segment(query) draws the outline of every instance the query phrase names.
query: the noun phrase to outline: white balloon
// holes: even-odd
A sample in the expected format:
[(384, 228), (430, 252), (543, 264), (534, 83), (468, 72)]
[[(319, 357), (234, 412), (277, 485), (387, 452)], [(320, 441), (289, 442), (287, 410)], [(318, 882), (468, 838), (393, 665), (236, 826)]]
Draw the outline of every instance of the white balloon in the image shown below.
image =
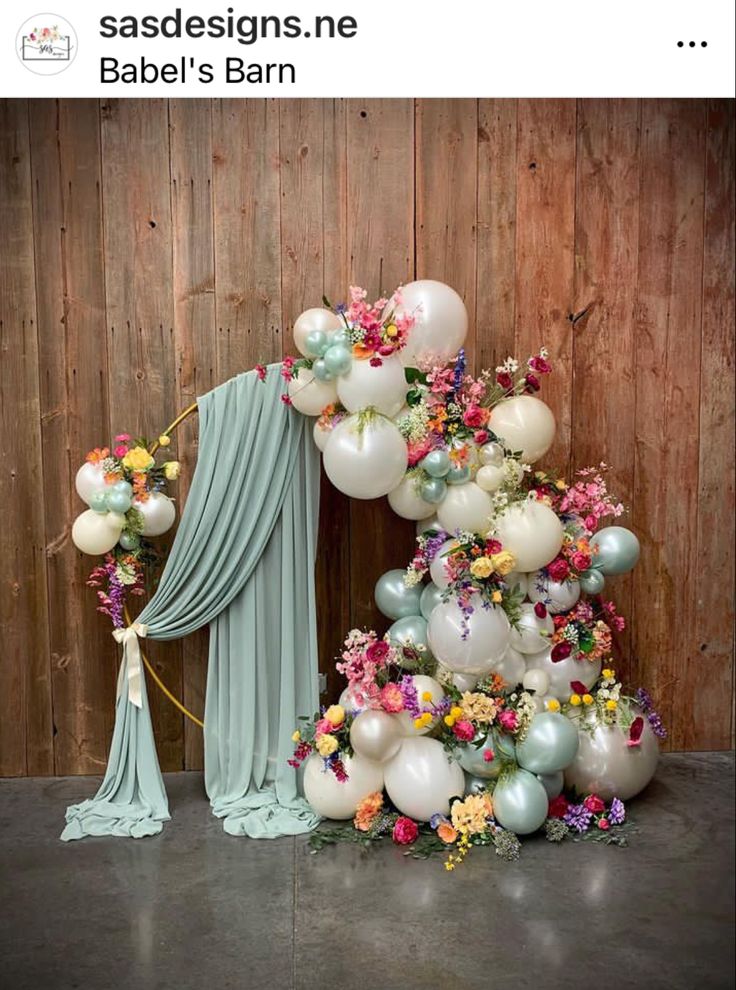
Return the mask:
[(416, 476), (405, 475), (397, 487), (388, 493), (388, 502), (395, 513), (403, 518), (413, 520), (426, 520), (434, 514), (435, 506), (425, 501), (419, 493)]
[(570, 685), (572, 681), (578, 681), (584, 684), (586, 689), (590, 689), (599, 677), (602, 666), (601, 661), (579, 660), (570, 657), (554, 663), (551, 658), (551, 646), (539, 653), (526, 656), (527, 670), (540, 669), (548, 675), (549, 681), (548, 693), (561, 702), (567, 702), (573, 691)]
[(469, 616), (465, 617), (455, 598), (442, 602), (432, 611), (428, 625), (428, 638), (430, 647), (434, 655), (445, 667), (454, 672), (480, 675), (491, 671), (503, 655), (509, 644), (510, 626), (504, 610), (497, 606), (483, 607), (477, 595), (474, 610)]
[(475, 482), (470, 481), (464, 484), (448, 486), (448, 491), (437, 510), (438, 519), (443, 528), (449, 533), (459, 529), (474, 533), (485, 533), (488, 529), (492, 508), (492, 502), (489, 494), (481, 489)]
[(455, 687), (462, 692), (471, 692), (474, 690), (479, 679), (478, 675), (472, 675), (457, 673), (452, 673), (452, 682)]
[(288, 383), (288, 394), (291, 399), (291, 404), (296, 410), (304, 415), (313, 416), (319, 416), (325, 407), (337, 401), (337, 391), (335, 381), (323, 382), (316, 379), (311, 369), (300, 368), (297, 373)]
[(383, 770), (382, 765), (357, 755), (344, 757), (343, 762), (348, 777), (348, 781), (338, 781), (332, 771), (325, 768), (323, 759), (314, 752), (307, 760), (304, 766), (304, 795), (316, 813), (326, 818), (337, 820), (345, 820), (353, 817), (360, 801), (369, 794), (383, 789)]
[[(412, 681), (416, 690), (420, 707), (432, 705), (438, 705), (444, 696), (444, 691), (440, 684), (432, 677), (425, 675), (412, 675)], [(435, 717), (429, 725), (421, 728), (415, 727), (413, 717), (407, 712), (400, 712), (394, 716), (404, 736), (415, 736), (427, 734), (436, 724), (438, 719)], [(423, 699), (423, 693), (428, 693), (432, 696), (428, 702)]]
[(554, 623), (550, 614), (546, 613), (544, 617), (540, 618), (535, 614), (534, 605), (526, 603), (521, 605), (517, 626), (511, 628), (511, 645), (522, 654), (533, 654), (542, 651), (549, 645), (550, 637), (554, 631)]
[(318, 307), (305, 310), (295, 321), (293, 332), (294, 344), (301, 354), (307, 357), (311, 357), (306, 348), (306, 338), (312, 331), (322, 331), (328, 333), (343, 327), (344, 323), (338, 315), (327, 309)]
[(525, 690), (532, 691), (539, 695), (543, 695), (548, 691), (549, 685), (549, 676), (546, 671), (538, 668), (532, 668), (527, 670), (523, 677), (522, 683)]
[(340, 402), (352, 413), (368, 407), (373, 407), (378, 411), (389, 417), (395, 416), (404, 404), (408, 387), (405, 377), (404, 368), (398, 355), (393, 355), (381, 358), (382, 365), (373, 367), (369, 360), (353, 360), (350, 368), (347, 373), (337, 378), (337, 392)]
[(628, 746), (628, 733), (617, 725), (607, 726), (595, 724), (593, 715), (585, 716), (593, 725), (579, 731), (579, 748), (573, 761), (565, 770), (565, 782), (568, 787), (576, 789), (581, 794), (596, 793), (605, 801), (610, 801), (614, 796), (625, 802), (638, 794), (650, 781), (656, 769), (659, 753), (658, 742), (646, 717), (635, 707), (634, 715), (642, 715), (644, 724), (639, 746)]
[(75, 478), (75, 484), (76, 490), (79, 496), (85, 503), (89, 504), (90, 498), (93, 492), (105, 488), (104, 472), (100, 464), (94, 464), (90, 462), (85, 462), (79, 469)]
[(503, 441), (506, 448), (514, 453), (521, 452), (521, 460), (527, 463), (533, 463), (542, 457), (551, 447), (555, 434), (555, 421), (552, 412), (544, 402), (534, 396), (520, 395), (503, 400), (491, 410), (489, 428)]
[(161, 492), (151, 492), (146, 501), (133, 500), (133, 507), (139, 511), (143, 518), (143, 535), (152, 537), (161, 535), (169, 530), (174, 523), (176, 514), (173, 501)]
[(450, 807), (450, 798), (462, 796), (464, 789), (464, 776), (461, 766), (446, 753), (442, 744), (438, 740), (422, 737), (405, 739), (398, 753), (384, 767), (385, 786), (389, 797), (400, 812), (418, 821), (428, 821), (436, 813), (448, 815)]
[(443, 530), (435, 514), (429, 518), (418, 521), (416, 527), (416, 535), (419, 536), (429, 531), (436, 534), (438, 532)]
[(431, 579), (437, 587), (443, 590), (448, 587), (450, 581), (446, 571), (447, 553), (459, 545), (457, 539), (452, 539), (446, 541), (442, 544), (431, 562), (429, 571)]
[(89, 509), (81, 513), (74, 522), (72, 528), (72, 541), (77, 548), (84, 553), (92, 555), (99, 555), (104, 554), (111, 550), (117, 543), (122, 531), (122, 526), (119, 522), (120, 516), (116, 513), (102, 514)]
[(527, 597), (528, 591), (528, 581), (529, 575), (518, 571), (512, 571), (503, 578), (504, 583), (508, 588), (512, 592), (518, 589), (523, 597)]
[(524, 656), (510, 645), (509, 645), (498, 662), (494, 663), (489, 672), (499, 675), (507, 685), (514, 686), (521, 683), (526, 669)]
[(350, 730), (350, 741), (355, 754), (380, 763), (396, 755), (400, 747), (403, 737), (401, 729), (392, 715), (384, 711), (378, 710), (366, 710), (360, 714), (353, 720)]
[(394, 423), (378, 414), (359, 427), (359, 415), (353, 414), (341, 421), (332, 431), (324, 452), (324, 468), (331, 481), (339, 490), (352, 497), (364, 499), (376, 498), (387, 494), (400, 483), (406, 470), (408, 459), (408, 453), (406, 444)]
[(313, 437), (315, 444), (320, 452), (324, 452), (327, 442), (332, 431), (332, 424), (325, 427), (320, 425), (320, 420), (318, 420), (314, 423), (313, 432)]
[(555, 558), (561, 549), (563, 538), (563, 528), (559, 518), (551, 508), (543, 502), (533, 499), (528, 499), (522, 502), (512, 504), (496, 519), (495, 533), (505, 549), (514, 555), (516, 565), (516, 569), (523, 572), (535, 571), (545, 566)]
[(529, 575), (528, 588), (528, 596), (532, 602), (542, 602), (552, 614), (570, 611), (579, 599), (581, 592), (579, 582), (572, 579), (561, 582), (555, 581), (541, 570)]
[(408, 342), (399, 354), (405, 366), (414, 366), (431, 364), (442, 365), (457, 354), (465, 339), (468, 327), (468, 314), (462, 299), (450, 286), (438, 281), (426, 279), (413, 282), (401, 287), (401, 303), (394, 308), (397, 315), (412, 314), (416, 317), (416, 323), (409, 334)]
[(501, 486), (505, 479), (505, 471), (502, 467), (491, 465), (484, 465), (479, 468), (475, 477), (476, 484), (485, 491), (491, 493), (497, 491)]

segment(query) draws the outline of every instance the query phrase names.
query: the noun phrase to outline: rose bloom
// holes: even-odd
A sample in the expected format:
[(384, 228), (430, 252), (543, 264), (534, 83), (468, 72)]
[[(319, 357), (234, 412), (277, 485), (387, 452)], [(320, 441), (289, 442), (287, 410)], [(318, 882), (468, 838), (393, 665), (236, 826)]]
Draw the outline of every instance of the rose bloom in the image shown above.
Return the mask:
[(564, 795), (560, 795), (549, 802), (548, 817), (562, 819), (568, 811), (569, 803)]
[(381, 792), (373, 792), (361, 800), (358, 804), (354, 820), (354, 827), (358, 830), (365, 832), (369, 831), (375, 819), (382, 809), (383, 805), (383, 797)]
[(488, 441), (489, 433), (485, 430), (477, 430), (474, 434), (473, 438), (475, 443), (479, 446), (484, 445)]
[(475, 730), (473, 724), (465, 720), (460, 720), (455, 723), (453, 727), (453, 731), (457, 738), (463, 741), (472, 741), (475, 735)]
[(580, 572), (583, 572), (589, 569), (592, 562), (591, 556), (581, 551), (577, 551), (572, 554), (572, 564), (575, 569)]
[(602, 818), (597, 821), (598, 828), (604, 831), (610, 829), (610, 824), (608, 820), (604, 818)]
[(378, 640), (370, 645), (366, 650), (366, 658), (371, 662), (380, 665), (384, 662), (389, 652), (389, 645), (383, 640)]
[(452, 844), (457, 840), (458, 834), (456, 829), (448, 822), (442, 822), (437, 829), (437, 834), (441, 841), (447, 844)]
[(476, 578), (483, 579), (489, 577), (494, 569), (493, 565), (488, 557), (482, 556), (473, 561), (470, 567), (471, 574)]
[(404, 706), (402, 693), (398, 684), (394, 683), (387, 683), (381, 690), (379, 698), (381, 706), (385, 712), (396, 713), (403, 711)]
[(487, 423), (489, 416), (489, 411), (475, 404), (471, 404), (465, 410), (463, 416), (463, 421), (465, 425), (473, 429), (481, 427)]
[(498, 716), (498, 721), (503, 729), (513, 732), (518, 727), (518, 717), (516, 712), (509, 709), (507, 709), (500, 712)]
[(341, 705), (333, 704), (327, 708), (324, 717), (333, 727), (338, 727), (344, 722), (345, 716), (345, 712)]
[(568, 563), (564, 558), (558, 557), (548, 565), (547, 569), (550, 577), (557, 582), (562, 582), (566, 580), (571, 572)]
[(516, 560), (513, 554), (507, 550), (502, 550), (492, 555), (491, 560), (494, 570), (504, 576), (512, 572), (516, 564)]
[(410, 845), (417, 839), (419, 832), (417, 824), (411, 819), (402, 815), (397, 820), (394, 826), (392, 834), (393, 841), (397, 844), (402, 845)]
[(328, 734), (326, 734), (319, 737), (316, 742), (316, 747), (319, 754), (324, 757), (330, 756), (333, 753), (338, 749), (338, 742), (335, 736)]
[(322, 735), (329, 734), (333, 731), (334, 727), (332, 723), (328, 721), (324, 716), (315, 723), (315, 736), (318, 737)]
[(595, 794), (591, 794), (586, 797), (583, 803), (586, 809), (593, 813), (599, 813), (605, 810), (605, 804), (599, 796)]

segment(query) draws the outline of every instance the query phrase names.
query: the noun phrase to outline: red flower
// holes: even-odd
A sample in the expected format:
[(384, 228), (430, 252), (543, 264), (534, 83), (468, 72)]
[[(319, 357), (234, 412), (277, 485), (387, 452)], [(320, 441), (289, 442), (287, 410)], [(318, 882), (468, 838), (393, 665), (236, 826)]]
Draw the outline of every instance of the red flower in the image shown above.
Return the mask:
[(488, 763), (493, 762), (495, 758), (495, 754), (493, 750), (487, 749), (483, 753), (483, 760)]
[(481, 407), (476, 404), (471, 404), (466, 409), (463, 415), (463, 421), (466, 426), (474, 429), (484, 426), (488, 420), (489, 414), (488, 410)]
[(467, 742), (472, 741), (475, 735), (475, 730), (472, 724), (468, 721), (464, 720), (460, 720), (454, 724), (453, 731), (457, 738)]
[(419, 833), (418, 825), (411, 819), (404, 816), (400, 816), (395, 823), (392, 834), (393, 841), (397, 844), (402, 845), (409, 845), (416, 841)]
[(564, 795), (560, 795), (549, 802), (548, 813), (548, 817), (562, 819), (568, 811), (569, 803)]
[(610, 829), (610, 824), (608, 820), (604, 818), (602, 818), (597, 821), (598, 828), (604, 831)]
[(378, 640), (366, 648), (366, 658), (371, 662), (380, 665), (385, 661), (389, 651), (389, 645), (383, 640)]
[(531, 369), (541, 374), (546, 374), (551, 372), (552, 368), (548, 361), (538, 355), (531, 358), (528, 363)]
[(513, 382), (510, 374), (506, 372), (501, 372), (497, 374), (496, 379), (497, 383), (505, 390), (511, 389)]
[(570, 681), (570, 687), (573, 692), (582, 695), (586, 694), (588, 690), (585, 684), (578, 680)]
[(568, 578), (570, 571), (569, 565), (565, 559), (557, 556), (548, 566), (547, 569), (550, 577), (557, 582), (563, 582)]
[(288, 406), (292, 406), (292, 398), (287, 394), (285, 393), (281, 395), (281, 400), (284, 405)]
[(266, 378), (267, 370), (265, 366), (261, 364), (256, 364), (254, 370), (255, 370), (260, 381), (264, 381)]
[(507, 709), (500, 712), (498, 716), (498, 721), (502, 728), (507, 731), (512, 732), (518, 727), (518, 717), (516, 712), (509, 709)]
[(487, 540), (485, 545), (486, 553), (491, 555), (498, 554), (502, 550), (502, 546), (501, 542), (495, 539)]
[(476, 430), (473, 438), (475, 443), (479, 446), (486, 444), (489, 436), (488, 431), (484, 430)]
[(599, 796), (595, 794), (590, 794), (585, 798), (583, 803), (587, 810), (595, 814), (605, 810), (605, 804)]
[(571, 654), (572, 648), (569, 642), (565, 641), (558, 643), (552, 648), (550, 657), (553, 663), (556, 663), (568, 658)]
[(525, 382), (527, 387), (527, 391), (534, 392), (539, 391), (540, 387), (540, 383), (538, 379), (533, 375), (529, 373), (525, 377)]
[(577, 551), (573, 553), (571, 558), (573, 566), (577, 571), (582, 573), (590, 568), (592, 561), (592, 557), (588, 554), (581, 551)]
[(375, 367), (380, 367), (383, 363), (380, 357), (374, 355), (369, 362), (370, 366)]
[(543, 602), (537, 602), (534, 606), (534, 612), (538, 619), (544, 619), (547, 615), (547, 609)]

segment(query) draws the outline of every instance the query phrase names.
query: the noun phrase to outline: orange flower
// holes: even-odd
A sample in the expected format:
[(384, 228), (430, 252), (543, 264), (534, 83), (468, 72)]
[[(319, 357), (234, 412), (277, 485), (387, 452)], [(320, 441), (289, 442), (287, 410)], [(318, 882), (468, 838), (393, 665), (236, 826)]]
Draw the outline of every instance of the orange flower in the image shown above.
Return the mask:
[(144, 502), (148, 500), (149, 496), (146, 486), (146, 474), (143, 472), (133, 472), (132, 481), (134, 492), (134, 499), (141, 502)]
[(111, 472), (105, 472), (104, 479), (106, 484), (113, 484), (119, 481), (123, 480), (123, 474), (118, 471), (113, 471)]
[(358, 830), (365, 832), (369, 831), (375, 819), (382, 809), (383, 805), (383, 796), (381, 792), (373, 792), (360, 801), (357, 807), (354, 819), (354, 827)]
[(464, 445), (452, 449), (449, 453), (450, 459), (457, 465), (464, 466), (464, 465), (468, 459), (469, 451), (468, 445)]
[(86, 455), (86, 461), (94, 464), (102, 461), (109, 456), (109, 448), (106, 447), (102, 448), (95, 448)]
[(359, 342), (354, 344), (353, 343), (352, 352), (354, 357), (359, 360), (371, 358), (375, 353), (372, 349)]
[(446, 844), (453, 844), (457, 839), (458, 834), (456, 829), (448, 822), (442, 822), (437, 829), (437, 836)]

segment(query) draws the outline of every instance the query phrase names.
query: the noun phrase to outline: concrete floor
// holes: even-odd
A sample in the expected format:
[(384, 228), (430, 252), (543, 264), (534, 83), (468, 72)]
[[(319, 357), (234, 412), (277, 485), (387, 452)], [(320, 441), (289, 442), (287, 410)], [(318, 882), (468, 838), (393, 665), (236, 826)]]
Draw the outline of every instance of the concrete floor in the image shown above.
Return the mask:
[(655, 782), (630, 808), (639, 828), (627, 850), (590, 843), (555, 846), (540, 838), (526, 841), (520, 862), (507, 863), (477, 848), (457, 873), (446, 874), (438, 858), (413, 862), (391, 846), (366, 855), (347, 845), (309, 856), (305, 838), (258, 842), (228, 837), (208, 810), (199, 773), (167, 775), (172, 817), (160, 837), (140, 840), (90, 839), (62, 845), (58, 840), (66, 805), (94, 793), (95, 779), (0, 780), (0, 986), (22, 990), (197, 988), (270, 988), (274, 990), (404, 990), (449, 987), (454, 990), (587, 988), (692, 990), (733, 987), (733, 757), (727, 753), (665, 756)]

